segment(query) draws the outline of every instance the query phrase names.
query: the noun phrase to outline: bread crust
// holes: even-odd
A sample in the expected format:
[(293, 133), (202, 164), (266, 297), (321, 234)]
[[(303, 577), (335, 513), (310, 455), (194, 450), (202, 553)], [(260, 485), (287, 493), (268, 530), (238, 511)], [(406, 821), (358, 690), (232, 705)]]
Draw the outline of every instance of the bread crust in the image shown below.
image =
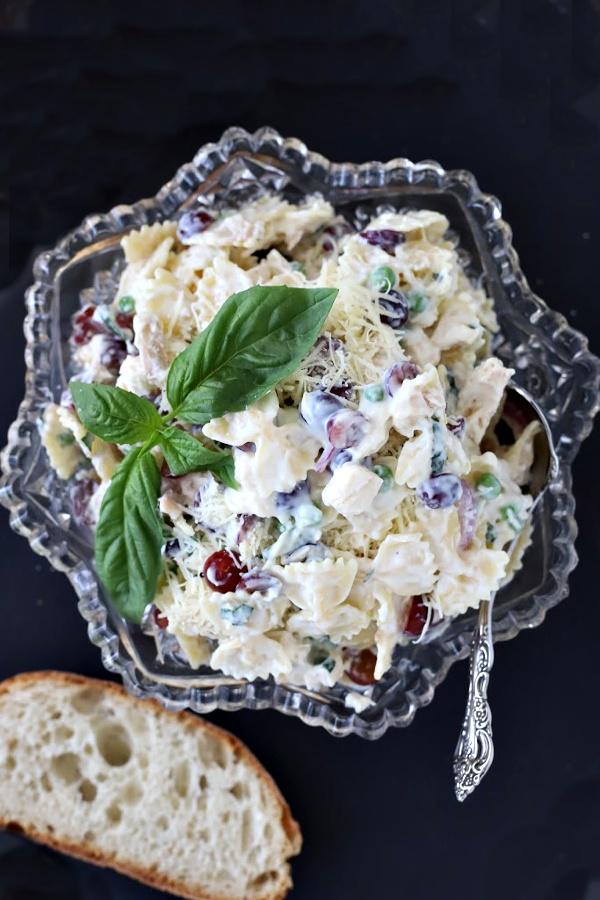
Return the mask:
[[(127, 703), (147, 710), (150, 704), (160, 717), (177, 718), (182, 724), (210, 734), (227, 745), (248, 764), (255, 774), (265, 785), (281, 809), (281, 823), (290, 845), (288, 858), (299, 853), (302, 845), (302, 836), (298, 823), (293, 819), (289, 807), (273, 779), (243, 742), (228, 732), (188, 711), (171, 712), (164, 709), (158, 701), (152, 698), (137, 698), (130, 695), (121, 684), (60, 671), (43, 670), (19, 674), (0, 682), (0, 699), (16, 688), (42, 683), (98, 689)], [(109, 867), (153, 888), (171, 893), (187, 900), (232, 900), (228, 894), (209, 894), (192, 890), (184, 883), (147, 868), (115, 858), (115, 854), (107, 854), (86, 841), (74, 842), (60, 839), (47, 832), (40, 831), (33, 824), (0, 817), (0, 828), (21, 834), (61, 852), (102, 867)], [(273, 892), (260, 894), (260, 900), (283, 900), (292, 885), (288, 862), (284, 879)]]

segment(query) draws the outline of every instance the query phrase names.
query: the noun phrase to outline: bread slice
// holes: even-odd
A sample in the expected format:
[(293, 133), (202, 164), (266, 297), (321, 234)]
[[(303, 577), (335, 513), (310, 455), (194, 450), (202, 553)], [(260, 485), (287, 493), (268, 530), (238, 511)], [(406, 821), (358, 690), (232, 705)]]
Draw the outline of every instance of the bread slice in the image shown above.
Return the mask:
[(156, 701), (132, 699), (120, 685), (57, 672), (38, 672), (17, 676), (0, 684), (0, 827), (16, 830), (57, 849), (102, 866), (109, 866), (152, 886), (194, 900), (275, 900), (284, 896), (291, 885), (288, 858), (300, 852), (301, 832), (271, 777), (237, 738), (189, 713), (168, 713)]

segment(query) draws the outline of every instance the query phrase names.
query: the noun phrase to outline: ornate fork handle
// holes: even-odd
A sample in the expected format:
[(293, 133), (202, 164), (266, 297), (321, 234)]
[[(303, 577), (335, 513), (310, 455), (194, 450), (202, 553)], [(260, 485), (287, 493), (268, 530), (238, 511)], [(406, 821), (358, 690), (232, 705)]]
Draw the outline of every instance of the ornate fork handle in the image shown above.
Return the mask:
[(466, 711), (454, 757), (455, 792), (458, 800), (463, 801), (477, 786), (488, 770), (493, 760), (494, 752), (491, 721), (491, 711), (487, 698), (489, 676), (494, 660), (491, 617), (493, 602), (493, 597), (488, 601), (483, 601), (479, 608), (478, 622), (474, 633), (470, 659), (469, 690)]

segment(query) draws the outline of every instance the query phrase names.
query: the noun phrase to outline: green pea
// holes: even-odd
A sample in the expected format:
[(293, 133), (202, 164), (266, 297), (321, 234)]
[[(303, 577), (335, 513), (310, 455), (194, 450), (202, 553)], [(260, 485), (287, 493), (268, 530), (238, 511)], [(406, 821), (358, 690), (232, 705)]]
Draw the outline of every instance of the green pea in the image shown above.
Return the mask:
[(365, 399), (369, 402), (379, 402), (383, 400), (385, 395), (384, 388), (380, 385), (376, 384), (372, 384), (367, 386), (364, 392)]
[(292, 261), (290, 265), (291, 269), (295, 271), (297, 271), (305, 275), (306, 271), (304, 266), (301, 262), (297, 261)]
[(524, 524), (520, 517), (518, 508), (513, 504), (507, 504), (501, 508), (500, 512), (503, 520), (506, 521), (510, 528), (517, 534), (522, 530)]
[(381, 465), (374, 465), (372, 470), (383, 482), (379, 490), (379, 493), (384, 493), (389, 491), (392, 487), (394, 482), (393, 475), (389, 467), (379, 464)]
[(490, 472), (486, 472), (479, 476), (475, 483), (475, 487), (478, 494), (485, 500), (490, 500), (494, 499), (500, 495), (502, 489), (501, 484), (498, 478)]
[(487, 522), (486, 531), (485, 537), (486, 543), (494, 543), (496, 539), (496, 530), (494, 526), (491, 522)]
[(393, 288), (397, 280), (396, 275), (390, 267), (386, 266), (378, 266), (372, 270), (369, 276), (369, 285), (376, 290), (380, 292), (387, 292)]
[(406, 294), (406, 298), (408, 302), (411, 311), (418, 314), (424, 310), (428, 304), (428, 300), (425, 294), (418, 290), (416, 291), (411, 291)]
[(123, 312), (127, 314), (131, 314), (135, 312), (136, 302), (134, 298), (130, 295), (125, 295), (119, 299), (118, 304), (119, 309)]

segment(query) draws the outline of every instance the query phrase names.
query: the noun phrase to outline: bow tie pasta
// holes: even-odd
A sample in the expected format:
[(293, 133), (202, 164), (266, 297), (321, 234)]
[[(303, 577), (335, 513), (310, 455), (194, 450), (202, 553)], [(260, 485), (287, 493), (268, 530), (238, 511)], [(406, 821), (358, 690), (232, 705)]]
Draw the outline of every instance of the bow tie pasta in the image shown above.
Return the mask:
[[(394, 649), (490, 597), (519, 561), (505, 552), (519, 533), (518, 555), (527, 544), (530, 498), (526, 491), (537, 425), (520, 428), (510, 446), (500, 446), (494, 431), (511, 371), (490, 354), (490, 338), (498, 329), (490, 297), (467, 278), (444, 216), (429, 209), (382, 213), (358, 232), (317, 195), (296, 206), (274, 195), (232, 210), (191, 209), (176, 222), (149, 225), (123, 238), (124, 265), (115, 297), (90, 297), (74, 319), (72, 342), (79, 379), (112, 384), (152, 400), (161, 413), (170, 413), (165, 384), (172, 360), (208, 325), (229, 295), (255, 285), (328, 286), (339, 292), (319, 338), (296, 372), (246, 409), (211, 420), (200, 430), (207, 447), (233, 452), (237, 490), (205, 471), (173, 477), (159, 450), (154, 451), (163, 470), (159, 508), (164, 530), (164, 565), (155, 602), (161, 627), (166, 627), (193, 666), (207, 665), (235, 678), (269, 678), (315, 689), (348, 680), (364, 686), (383, 677), (392, 663)], [(126, 449), (89, 436), (68, 398), (47, 408), (41, 426), (45, 447), (58, 476), (70, 482), (77, 516), (93, 528), (110, 478)], [(181, 424), (197, 435), (201, 428)]]

